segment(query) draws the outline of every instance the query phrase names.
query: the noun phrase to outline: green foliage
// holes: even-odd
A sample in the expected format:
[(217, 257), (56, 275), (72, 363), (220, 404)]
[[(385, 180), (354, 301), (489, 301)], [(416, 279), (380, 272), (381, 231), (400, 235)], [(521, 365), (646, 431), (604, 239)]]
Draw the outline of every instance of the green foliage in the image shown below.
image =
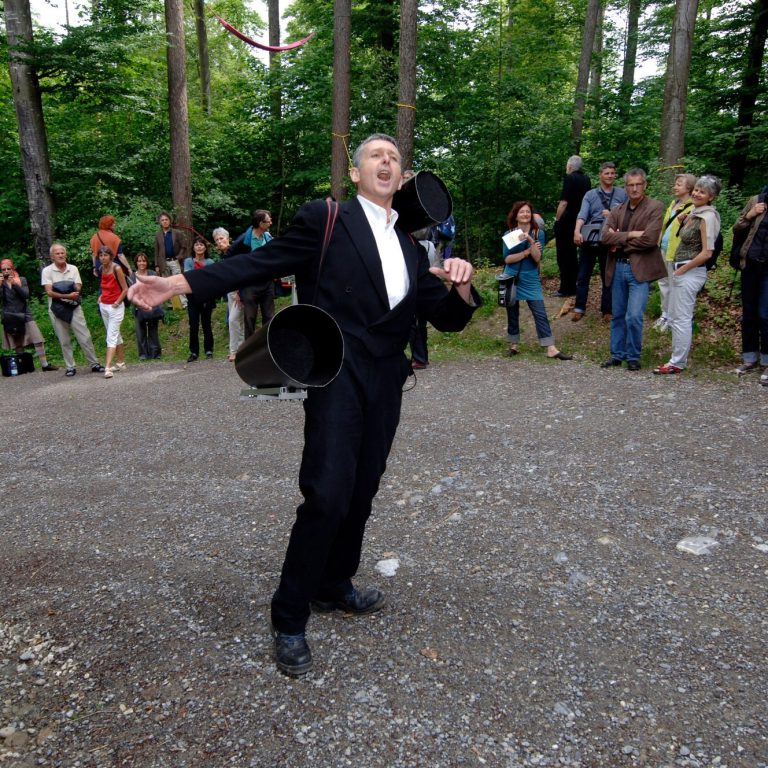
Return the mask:
[[(506, 212), (516, 199), (529, 198), (551, 224), (570, 146), (575, 81), (587, 0), (442, 0), (419, 5), (415, 167), (434, 170), (452, 190), (458, 229), (455, 251), (479, 265), (497, 268)], [(168, 108), (163, 5), (157, 0), (98, 0), (83, 11), (85, 22), (61, 35), (39, 28), (32, 53), (40, 74), (57, 209), (57, 237), (64, 241), (91, 291), (89, 239), (101, 214), (113, 214), (127, 254), (152, 251), (157, 212), (171, 207)], [(213, 103), (211, 115), (202, 111), (193, 15), (187, 10), (188, 101), (195, 228), (207, 235), (220, 224), (236, 235), (246, 227), (250, 209), (264, 205), (272, 210), (278, 235), (303, 201), (329, 193), (334, 0), (294, 0), (286, 9), (289, 41), (316, 32), (308, 45), (279, 55), (280, 67), (273, 73), (248, 46), (224, 30), (214, 18), (218, 14), (252, 37), (264, 39), (265, 23), (243, 0), (211, 0), (206, 7)], [(736, 135), (736, 121), (753, 7), (751, 0), (701, 0), (694, 41), (686, 129), (686, 171), (714, 173), (726, 180)], [(629, 109), (619, 99), (625, 7), (624, 3), (609, 5), (603, 26), (602, 91), (588, 102), (581, 152), (593, 181), (600, 161), (613, 159), (622, 171), (637, 164), (650, 171), (652, 196), (669, 201), (669, 175), (657, 166), (664, 72), (637, 82)], [(399, 4), (396, 0), (355, 0), (352, 6), (350, 150), (371, 131), (397, 132)], [(0, 193), (0, 253), (10, 255), (35, 287), (37, 280), (8, 70), (0, 66), (0, 99), (10, 108), (0, 111), (0, 157), (4, 170)], [(745, 190), (725, 190), (718, 201), (728, 248), (730, 227), (748, 195), (765, 184), (768, 101), (763, 77), (749, 147)], [(658, 0), (647, 5), (640, 31), (640, 53), (662, 60), (668, 51), (674, 1)], [(730, 334), (733, 324), (719, 275), (708, 281), (709, 300), (720, 303), (723, 326)], [(552, 244), (547, 245), (541, 266), (545, 279), (558, 274)], [(273, 89), (279, 85), (282, 99), (280, 119), (274, 119)], [(445, 348), (460, 342), (448, 336), (438, 343)], [(168, 332), (182, 324), (169, 317)], [(0, 56), (8, 58), (4, 39)]]

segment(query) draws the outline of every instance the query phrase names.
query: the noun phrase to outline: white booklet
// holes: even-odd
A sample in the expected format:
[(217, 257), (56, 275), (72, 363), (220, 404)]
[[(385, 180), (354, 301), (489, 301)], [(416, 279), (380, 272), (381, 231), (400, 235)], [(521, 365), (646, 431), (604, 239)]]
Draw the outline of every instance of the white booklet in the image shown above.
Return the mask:
[(523, 231), (519, 228), (511, 231), (502, 236), (502, 239), (507, 248), (512, 249), (521, 242), (521, 235), (524, 235)]

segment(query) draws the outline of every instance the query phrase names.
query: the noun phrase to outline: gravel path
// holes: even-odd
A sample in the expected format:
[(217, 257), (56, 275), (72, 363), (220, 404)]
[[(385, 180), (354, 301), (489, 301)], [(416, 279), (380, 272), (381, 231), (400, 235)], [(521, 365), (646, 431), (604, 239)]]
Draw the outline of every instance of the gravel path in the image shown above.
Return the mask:
[[(316, 671), (295, 682), (274, 669), (266, 615), (298, 497), (296, 479), (301, 447), (302, 408), (297, 404), (239, 401), (240, 383), (225, 361), (134, 366), (109, 381), (81, 370), (71, 381), (58, 373), (3, 379), (3, 494), (0, 562), (0, 766), (350, 766), (369, 768), (481, 766), (768, 766), (766, 644), (768, 625), (768, 532), (766, 525), (768, 394), (754, 378), (705, 381), (597, 368), (593, 363), (498, 359), (432, 365), (405, 397), (402, 422), (369, 529), (358, 583), (379, 585), (389, 596), (385, 611), (364, 619), (315, 615), (308, 626)], [(689, 536), (715, 542), (699, 556), (677, 548)]]

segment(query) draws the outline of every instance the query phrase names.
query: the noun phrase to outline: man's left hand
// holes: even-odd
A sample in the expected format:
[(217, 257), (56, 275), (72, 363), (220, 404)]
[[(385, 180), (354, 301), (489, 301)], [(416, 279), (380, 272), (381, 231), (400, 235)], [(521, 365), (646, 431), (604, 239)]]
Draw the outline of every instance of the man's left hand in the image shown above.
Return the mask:
[(447, 282), (457, 285), (470, 284), (472, 279), (474, 270), (470, 262), (457, 258), (453, 258), (443, 261), (443, 268), (437, 267), (431, 267), (429, 271)]
[(431, 267), (430, 272), (446, 282), (453, 284), (461, 297), (468, 303), (472, 304), (471, 291), (471, 282), (474, 271), (473, 267), (470, 262), (457, 258), (453, 258), (444, 260), (442, 268), (438, 267)]

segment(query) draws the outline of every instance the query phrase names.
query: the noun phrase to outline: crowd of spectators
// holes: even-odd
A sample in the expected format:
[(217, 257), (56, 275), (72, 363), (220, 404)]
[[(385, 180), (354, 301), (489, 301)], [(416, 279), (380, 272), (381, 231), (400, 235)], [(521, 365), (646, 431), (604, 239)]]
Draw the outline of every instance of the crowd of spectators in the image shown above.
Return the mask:
[[(662, 313), (653, 326), (657, 332), (672, 332), (670, 361), (653, 369), (656, 375), (680, 374), (687, 369), (696, 300), (707, 279), (707, 264), (722, 239), (719, 214), (714, 204), (721, 186), (713, 175), (676, 174), (667, 207), (647, 196), (647, 174), (638, 167), (627, 172), (621, 186), (613, 161), (600, 164), (597, 185), (593, 188), (578, 156), (569, 157), (554, 226), (560, 284), (555, 296), (573, 299), (569, 317), (576, 323), (587, 315), (587, 300), (594, 269), (598, 266), (601, 284), (600, 315), (610, 326), (610, 354), (601, 367), (639, 371), (645, 312), (652, 282), (658, 282)], [(125, 254), (112, 215), (102, 216), (90, 242), (93, 272), (99, 287), (99, 311), (106, 329), (106, 365), (99, 363), (81, 305), (83, 283), (77, 267), (69, 263), (65, 246), (57, 242), (50, 248), (51, 263), (42, 271), (42, 284), (48, 298), (50, 319), (61, 348), (67, 377), (77, 374), (71, 342), (73, 333), (92, 370), (109, 378), (126, 367), (121, 326), (127, 305), (134, 316), (139, 360), (160, 359), (162, 352), (159, 329), (167, 311), (160, 307), (149, 313), (127, 304), (127, 289), (139, 275), (171, 275), (197, 269), (216, 260), (255, 250), (271, 240), (271, 214), (260, 208), (251, 215), (251, 225), (233, 241), (224, 227), (212, 231), (213, 244), (197, 234), (192, 240), (184, 228), (175, 227), (168, 211), (160, 212), (154, 246), (154, 265), (145, 252), (137, 252), (133, 266)], [(734, 226), (735, 251), (742, 282), (742, 361), (736, 370), (739, 375), (760, 371), (762, 384), (768, 385), (768, 186), (748, 201)], [(527, 301), (539, 340), (549, 358), (571, 360), (556, 347), (540, 281), (540, 263), (545, 241), (544, 222), (530, 201), (517, 201), (510, 210), (502, 243), (503, 279), (513, 278), (517, 299), (506, 306), (508, 355), (517, 355), (520, 341), (519, 301)], [(0, 267), (0, 306), (3, 312), (3, 346), (17, 355), (33, 346), (43, 371), (58, 370), (46, 357), (44, 339), (27, 306), (30, 293), (26, 279), (17, 273), (11, 260), (4, 259)], [(265, 326), (275, 313), (275, 285), (271, 282), (231, 292), (227, 297), (228, 361), (234, 361), (238, 348), (258, 327), (259, 313)], [(200, 357), (199, 331), (202, 326), (204, 356), (214, 357), (213, 314), (217, 301), (197, 302), (181, 295), (181, 306), (189, 316), (189, 364)], [(412, 333), (412, 366), (420, 370), (428, 365), (426, 322), (416, 317)], [(436, 228), (415, 233), (426, 248), (434, 250)]]

